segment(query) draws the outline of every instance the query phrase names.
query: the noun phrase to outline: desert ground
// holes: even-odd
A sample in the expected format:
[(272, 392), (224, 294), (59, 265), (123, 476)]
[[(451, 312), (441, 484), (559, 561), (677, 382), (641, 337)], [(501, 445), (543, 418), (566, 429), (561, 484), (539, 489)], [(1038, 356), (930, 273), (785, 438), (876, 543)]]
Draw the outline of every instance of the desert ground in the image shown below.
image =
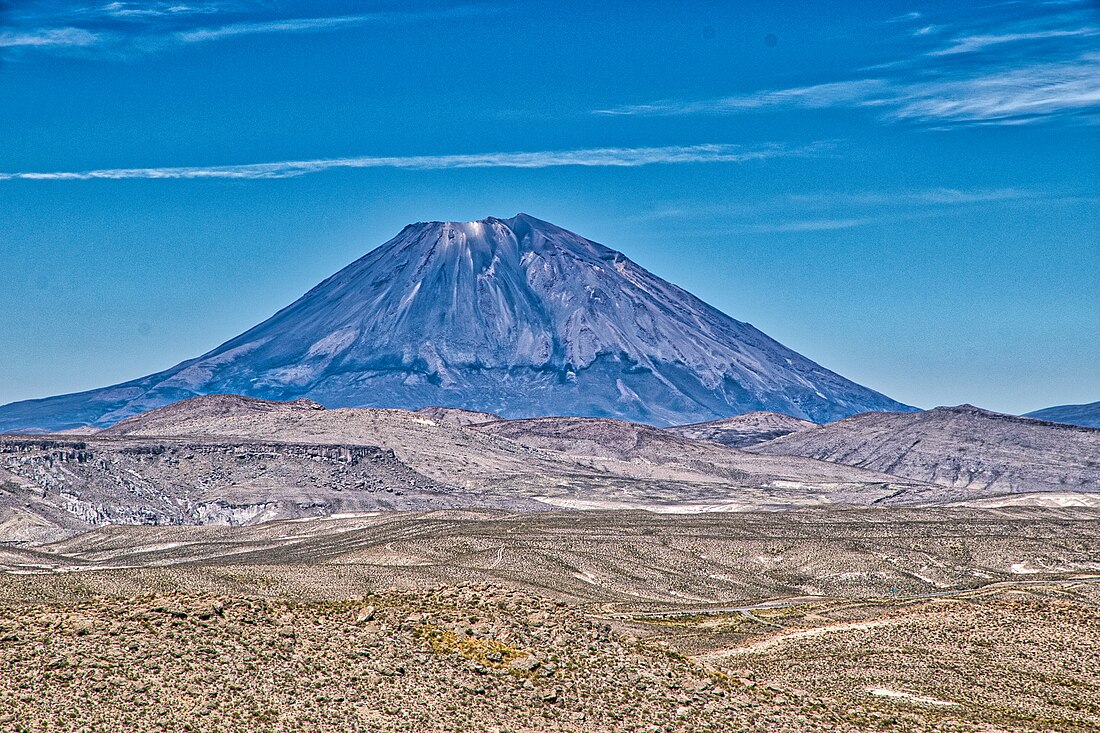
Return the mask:
[(676, 515), (641, 512), (515, 512), (500, 510), (447, 510), (269, 522), (251, 526), (105, 526), (56, 543), (0, 549), (0, 654), (7, 672), (0, 678), (0, 725), (4, 730), (511, 731), (1085, 731), (1100, 728), (1100, 557), (1100, 510), (1085, 508), (885, 508)]

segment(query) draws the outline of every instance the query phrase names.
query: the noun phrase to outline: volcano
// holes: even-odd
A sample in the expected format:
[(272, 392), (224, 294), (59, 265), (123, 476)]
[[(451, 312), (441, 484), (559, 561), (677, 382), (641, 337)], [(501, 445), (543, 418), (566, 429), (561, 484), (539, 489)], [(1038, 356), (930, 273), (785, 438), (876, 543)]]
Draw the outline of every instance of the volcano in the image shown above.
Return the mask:
[(230, 393), (276, 400), (307, 398), (329, 407), (458, 407), (512, 417), (567, 415), (619, 418), (659, 425), (703, 422), (755, 410), (770, 410), (821, 423), (864, 412), (915, 410), (841, 377), (642, 268), (618, 252), (545, 221), (521, 214), (508, 219), (416, 223), (326, 280), (269, 319), (207, 353), (150, 376), (86, 392), (0, 406), (0, 432), (53, 431), (84, 426), (106, 426), (138, 413), (201, 394)]

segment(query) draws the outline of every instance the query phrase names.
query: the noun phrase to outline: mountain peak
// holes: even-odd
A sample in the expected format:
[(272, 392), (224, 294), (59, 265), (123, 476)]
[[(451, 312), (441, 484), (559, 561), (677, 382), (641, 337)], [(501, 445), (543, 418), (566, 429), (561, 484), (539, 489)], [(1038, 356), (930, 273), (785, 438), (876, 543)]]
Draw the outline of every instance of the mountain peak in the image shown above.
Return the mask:
[(273, 400), (308, 398), (330, 407), (364, 406), (416, 408), (444, 404), (510, 417), (569, 415), (618, 418), (657, 424), (690, 424), (764, 408), (821, 423), (868, 410), (905, 410), (910, 408), (839, 376), (649, 272), (616, 251), (526, 213), (506, 219), (492, 217), (470, 222), (423, 222), (405, 227), (398, 235), (329, 278), (271, 318), (204, 355), (157, 374), (102, 390), (0, 407), (0, 430), (107, 425), (137, 413), (196, 395), (225, 392)]
[(422, 226), (437, 227), (449, 227), (462, 229), (473, 228), (480, 228), (499, 224), (509, 228), (516, 226), (525, 226), (530, 228), (543, 229), (555, 231), (566, 231), (551, 223), (522, 212), (518, 212), (513, 217), (505, 217), (487, 216), (481, 219), (468, 221), (436, 220), (424, 221), (409, 225), (405, 228)]
[(522, 253), (548, 247), (568, 250), (580, 256), (605, 256), (605, 248), (556, 225), (521, 212), (510, 218), (487, 217), (471, 221), (428, 221), (405, 227), (399, 235), (382, 247), (391, 249), (407, 247), (412, 242), (426, 243), (430, 246), (440, 244), (448, 248), (457, 247), (459, 251), (467, 250), (499, 254), (511, 250), (518, 256)]

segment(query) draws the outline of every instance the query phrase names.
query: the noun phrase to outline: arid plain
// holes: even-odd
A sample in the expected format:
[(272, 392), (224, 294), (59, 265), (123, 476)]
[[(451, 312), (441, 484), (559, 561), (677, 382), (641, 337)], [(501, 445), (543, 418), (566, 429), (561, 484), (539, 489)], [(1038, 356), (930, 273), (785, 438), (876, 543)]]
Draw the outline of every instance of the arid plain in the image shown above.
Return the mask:
[[(86, 435), (8, 436), (3, 442), (4, 529), (13, 540), (0, 547), (0, 649), (8, 673), (0, 677), (0, 726), (9, 730), (802, 731), (806, 730), (1085, 731), (1100, 727), (1100, 517), (1089, 461), (1100, 432), (958, 408), (896, 417), (962, 448), (947, 455), (955, 469), (929, 467), (927, 457), (894, 462), (908, 475), (772, 451), (787, 442), (838, 445), (852, 419), (822, 427), (760, 414), (676, 430), (610, 420), (563, 418), (509, 421), (463, 411), (325, 410), (316, 405), (215, 396), (186, 401)], [(1047, 453), (1056, 444), (1071, 458), (1039, 464), (1023, 448), (1010, 454), (972, 448), (992, 435)], [(1028, 492), (1011, 483), (1018, 474), (1040, 490)], [(875, 460), (892, 447), (880, 438)]]

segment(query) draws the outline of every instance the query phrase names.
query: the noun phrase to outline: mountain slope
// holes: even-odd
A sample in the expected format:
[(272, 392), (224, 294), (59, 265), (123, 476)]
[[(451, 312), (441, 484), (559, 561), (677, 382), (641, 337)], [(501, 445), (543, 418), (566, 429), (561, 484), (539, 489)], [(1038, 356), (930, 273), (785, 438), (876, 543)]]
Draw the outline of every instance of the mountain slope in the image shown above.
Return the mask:
[(1071, 405), (1063, 405), (1042, 409), (1028, 413), (1023, 416), (1054, 422), (1087, 427), (1100, 428), (1100, 401), (1091, 403)]
[(507, 220), (417, 223), (328, 279), (271, 318), (204, 355), (148, 377), (90, 392), (11, 404), (0, 409), (0, 431), (65, 429), (82, 425), (106, 426), (135, 414), (196, 395), (227, 392), (283, 401), (306, 397), (329, 406), (454, 406), (512, 417), (557, 414), (615, 417), (656, 424), (698, 422), (758, 409), (774, 410), (820, 422), (868, 411), (911, 409), (826, 369), (641, 268), (621, 254), (549, 223), (521, 214)]
[(883, 413), (859, 415), (763, 443), (748, 450), (771, 455), (800, 455), (879, 471), (919, 481), (972, 490), (973, 496), (1048, 491), (1100, 492), (1100, 430), (1058, 424), (991, 412), (968, 405), (955, 407), (939, 407), (929, 411), (912, 414)]

